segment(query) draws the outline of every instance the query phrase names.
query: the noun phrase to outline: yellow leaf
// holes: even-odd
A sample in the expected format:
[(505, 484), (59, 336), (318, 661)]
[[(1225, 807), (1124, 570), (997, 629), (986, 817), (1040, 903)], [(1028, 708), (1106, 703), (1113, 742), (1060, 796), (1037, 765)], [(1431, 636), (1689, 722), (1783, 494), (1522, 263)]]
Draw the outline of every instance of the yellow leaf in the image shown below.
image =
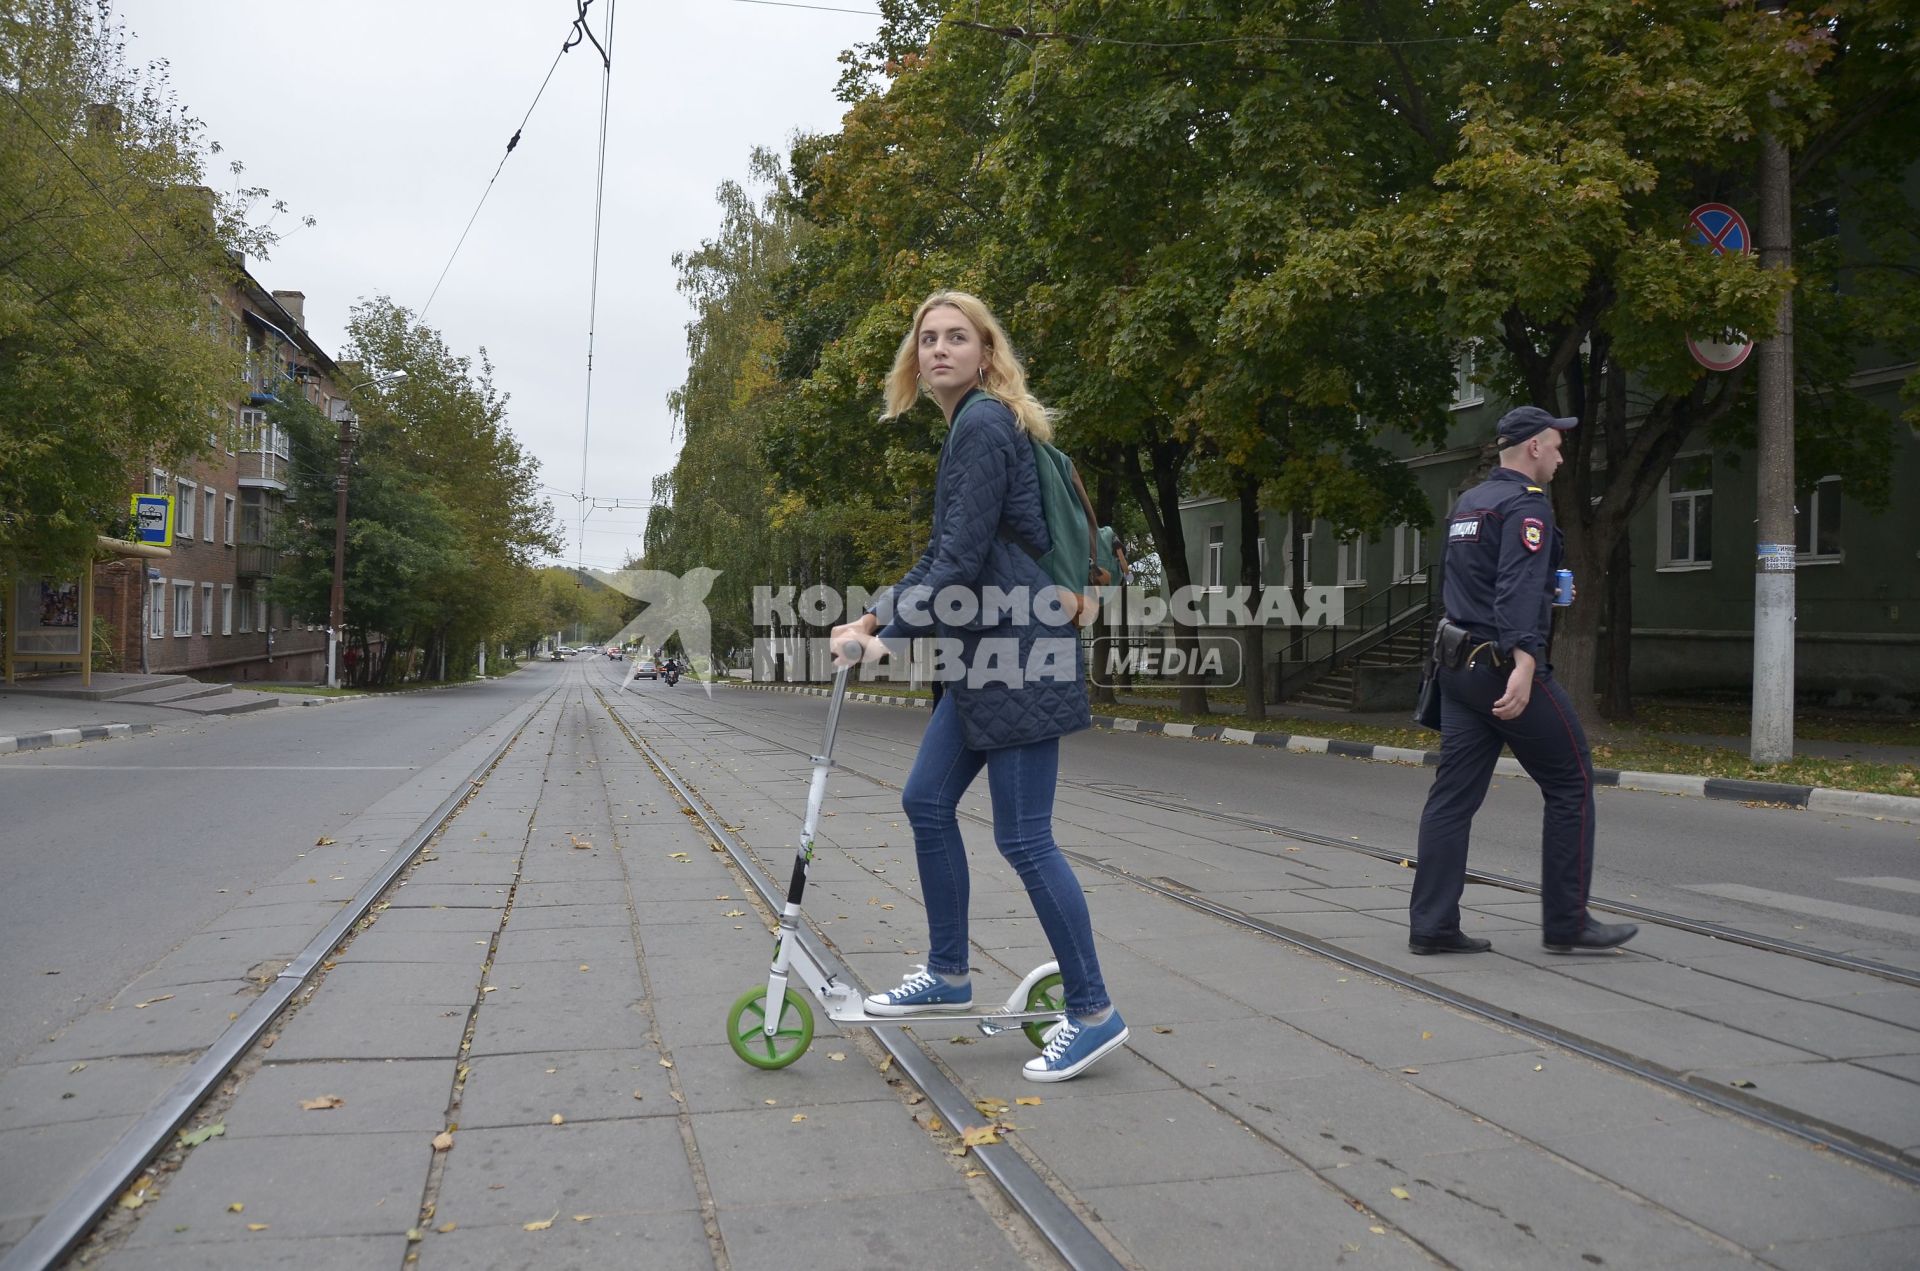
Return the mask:
[(984, 1125), (966, 1128), (961, 1135), (965, 1147), (975, 1147), (1000, 1144), (1001, 1140), (999, 1136), (999, 1127), (991, 1125)]
[(1402, 1068), (1402, 1072), (1409, 1075), (1418, 1075), (1420, 1071), (1418, 1068), (1412, 1067)]
[(734, 909), (726, 912), (723, 916), (729, 918), (741, 917), (745, 916), (745, 911)]
[(1420, 1035), (1420, 1040), (1427, 1040), (1431, 1039), (1433, 1035), (1430, 1030), (1423, 1030)]
[(244, 1202), (233, 1202), (228, 1207), (228, 1211), (234, 1213), (240, 1213), (244, 1211)]
[(551, 1116), (550, 1123), (556, 1126), (564, 1124), (564, 1117), (560, 1114), (556, 1113)]
[(1399, 1199), (1406, 1200), (1410, 1200), (1410, 1192), (1403, 1187), (1395, 1186), (1390, 1189), (1390, 1194)]
[(632, 1096), (635, 1100), (643, 1100), (644, 1096), (643, 1091), (635, 1090)]
[(835, 1062), (843, 1062), (846, 1055), (842, 1052), (833, 1052), (828, 1055), (829, 1060)]
[(443, 1131), (431, 1140), (431, 1147), (437, 1152), (449, 1150), (453, 1145), (454, 1140), (451, 1132)]
[(670, 1069), (674, 1066), (673, 1062), (669, 1059), (665, 1058), (658, 1059), (659, 1066)]
[(300, 1107), (304, 1110), (329, 1110), (344, 1105), (344, 1100), (338, 1095), (324, 1095), (314, 1098), (300, 1101)]
[(792, 1123), (800, 1123), (807, 1120), (806, 1114), (795, 1114), (791, 1119)]
[(1152, 1030), (1157, 1034), (1170, 1034), (1174, 1032), (1173, 1027), (1156, 1025)]
[(456, 1229), (456, 1223), (450, 1220), (441, 1224), (434, 1229), (441, 1234), (446, 1234)]
[(263, 1223), (250, 1223), (246, 1225), (247, 1231), (254, 1232), (263, 1231), (269, 1229), (269, 1224)]
[(572, 1216), (572, 1220), (578, 1223), (582, 1223), (590, 1221), (597, 1216), (590, 1214), (577, 1214)]
[(966, 1171), (964, 1176), (968, 1178), (972, 1178), (984, 1176), (987, 1171), (976, 1169), (971, 1169)]
[(684, 861), (689, 860), (689, 854), (684, 852), (678, 852), (669, 854), (669, 859)]
[(150, 1005), (165, 1001), (172, 1000), (174, 995), (170, 993), (157, 996), (146, 1001), (140, 1002), (135, 1004), (135, 1009), (143, 1009)]
[(144, 1203), (144, 1196), (139, 1189), (130, 1189), (120, 1197), (118, 1203), (120, 1207), (131, 1210), (141, 1207)]
[(1382, 1235), (1386, 1234), (1386, 1229), (1382, 1226), (1369, 1226), (1369, 1233)]
[(1042, 1098), (1038, 1096), (1021, 1096), (1016, 1098), (1015, 1103), (1022, 1106), (1040, 1106), (1043, 1102)]
[(558, 1210), (555, 1215), (547, 1220), (536, 1221), (523, 1224), (523, 1230), (531, 1232), (543, 1231), (549, 1229), (558, 1216)]
[(579, 972), (586, 972), (590, 970), (590, 964), (580, 964), (578, 968)]
[(410, 1243), (415, 1243), (424, 1239), (424, 1233), (418, 1228), (409, 1228), (405, 1234), (406, 1240)]
[(943, 1123), (939, 1117), (930, 1115), (925, 1122), (925, 1127), (928, 1131), (937, 1133), (944, 1128)]
[(332, 837), (322, 836), (316, 840), (315, 846), (327, 846), (334, 845), (336, 841)]

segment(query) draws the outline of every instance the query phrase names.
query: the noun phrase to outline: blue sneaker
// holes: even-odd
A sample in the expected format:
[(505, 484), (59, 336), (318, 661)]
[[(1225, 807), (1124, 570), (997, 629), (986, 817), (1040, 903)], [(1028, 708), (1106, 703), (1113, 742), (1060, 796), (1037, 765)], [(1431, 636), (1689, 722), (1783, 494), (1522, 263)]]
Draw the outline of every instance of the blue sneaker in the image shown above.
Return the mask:
[(972, 1008), (971, 985), (951, 986), (940, 976), (930, 972), (923, 963), (907, 976), (901, 985), (887, 992), (868, 996), (864, 1001), (867, 1014), (894, 1017), (930, 1012), (965, 1012)]
[(1055, 1082), (1070, 1079), (1125, 1042), (1129, 1036), (1129, 1030), (1116, 1009), (1103, 1024), (1086, 1024), (1069, 1017), (1051, 1031), (1041, 1055), (1026, 1062), (1022, 1074), (1028, 1080), (1038, 1082)]

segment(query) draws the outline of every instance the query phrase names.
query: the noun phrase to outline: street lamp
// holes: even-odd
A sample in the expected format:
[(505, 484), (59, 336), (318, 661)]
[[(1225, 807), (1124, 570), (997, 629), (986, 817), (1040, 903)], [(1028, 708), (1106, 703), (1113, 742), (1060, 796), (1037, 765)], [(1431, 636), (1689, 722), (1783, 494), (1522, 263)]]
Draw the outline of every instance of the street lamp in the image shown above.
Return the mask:
[(336, 523), (328, 633), (328, 655), (327, 688), (339, 689), (338, 661), (344, 614), (344, 574), (348, 478), (351, 449), (358, 421), (348, 399), (354, 392), (370, 386), (395, 382), (406, 378), (407, 371), (397, 370), (350, 386), (333, 404), (333, 414), (339, 425), (339, 467), (336, 479)]

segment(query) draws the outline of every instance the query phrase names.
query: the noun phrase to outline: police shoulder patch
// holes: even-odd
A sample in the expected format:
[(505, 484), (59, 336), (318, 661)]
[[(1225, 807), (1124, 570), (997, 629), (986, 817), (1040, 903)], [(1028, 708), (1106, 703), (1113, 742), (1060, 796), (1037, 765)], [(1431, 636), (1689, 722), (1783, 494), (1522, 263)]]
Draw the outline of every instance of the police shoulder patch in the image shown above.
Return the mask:
[(1525, 518), (1522, 523), (1522, 532), (1523, 542), (1529, 551), (1538, 552), (1543, 545), (1544, 540), (1545, 528), (1543, 521), (1535, 518)]

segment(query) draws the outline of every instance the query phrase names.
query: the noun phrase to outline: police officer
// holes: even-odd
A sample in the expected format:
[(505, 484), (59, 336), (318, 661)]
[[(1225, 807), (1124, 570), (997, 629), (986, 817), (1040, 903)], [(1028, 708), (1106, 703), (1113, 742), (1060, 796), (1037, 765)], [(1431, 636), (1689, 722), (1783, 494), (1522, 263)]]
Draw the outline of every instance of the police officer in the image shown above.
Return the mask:
[(1546, 487), (1560, 465), (1563, 434), (1578, 423), (1529, 405), (1508, 412), (1498, 423), (1499, 464), (1485, 481), (1463, 493), (1447, 519), (1443, 583), (1444, 617), (1436, 644), (1442, 719), (1441, 760), (1420, 823), (1417, 868), (1410, 901), (1409, 947), (1416, 955), (1489, 951), (1492, 942), (1463, 934), (1458, 902), (1464, 888), (1470, 824), (1486, 795), (1503, 743), (1537, 785), (1546, 801), (1542, 837), (1542, 927), (1545, 949), (1557, 953), (1606, 950), (1621, 945), (1638, 933), (1636, 925), (1596, 923), (1587, 913), (1594, 835), (1593, 767), (1586, 737), (1570, 701), (1546, 662), (1550, 614), (1562, 549)]

